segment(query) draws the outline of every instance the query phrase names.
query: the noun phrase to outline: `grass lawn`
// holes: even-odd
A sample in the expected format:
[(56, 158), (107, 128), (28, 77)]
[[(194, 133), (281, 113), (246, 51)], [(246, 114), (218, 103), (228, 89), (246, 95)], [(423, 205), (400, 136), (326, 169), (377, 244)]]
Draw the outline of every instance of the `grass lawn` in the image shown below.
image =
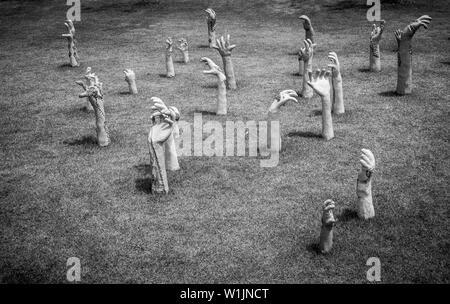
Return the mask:
[[(379, 74), (368, 73), (370, 24), (366, 19), (366, 1), (326, 1), (328, 5), (265, 4), (260, 1), (163, 1), (159, 4), (142, 5), (137, 1), (82, 1), (81, 22), (75, 22), (81, 66), (75, 69), (68, 66), (67, 43), (60, 35), (67, 32), (64, 23), (67, 7), (64, 1), (0, 1), (0, 140), (1, 146), (0, 181), (0, 282), (66, 283), (66, 260), (74, 255), (82, 261), (82, 283), (365, 283), (368, 257), (380, 257), (383, 283), (412, 282), (450, 282), (449, 160), (450, 44), (449, 5), (447, 1), (431, 1), (415, 6), (382, 4), (382, 18), (388, 21), (381, 45), (382, 70)], [(204, 111), (203, 120), (264, 121), (270, 104), (281, 89), (301, 89), (296, 53), (305, 35), (298, 17), (308, 13), (316, 31), (317, 44), (313, 69), (326, 67), (328, 51), (336, 51), (341, 64), (346, 113), (333, 119), (336, 138), (326, 143), (321, 137), (320, 97), (284, 107), (279, 115), (283, 146), (278, 167), (260, 168), (260, 159), (247, 157), (180, 157), (181, 171), (169, 174), (170, 193), (165, 196), (152, 195), (147, 137), (151, 123), (150, 97), (157, 96), (180, 110), (182, 120), (193, 122), (194, 113)], [(229, 110), (226, 118), (205, 113), (213, 110), (216, 100), (216, 78), (201, 73), (205, 66), (199, 59), (206, 55), (222, 66), (218, 52), (208, 48), (204, 8), (210, 4), (216, 11), (218, 34), (228, 32), (237, 46), (232, 55), (239, 89), (228, 93)], [(413, 40), (413, 95), (400, 97), (394, 94), (397, 70), (396, 43), (392, 32), (425, 13), (433, 18), (429, 30), (419, 29)], [(112, 142), (108, 148), (96, 146), (94, 115), (81, 110), (85, 101), (78, 98), (81, 88), (73, 82), (81, 77), (89, 65), (99, 77), (105, 91), (105, 109)], [(368, 148), (374, 153), (377, 165), (373, 183), (373, 194), (376, 217), (366, 223), (355, 218), (356, 179), (360, 166), (358, 160), (361, 148)], [(337, 203), (333, 253), (325, 256), (316, 254), (315, 247), (319, 236), (322, 203), (330, 197)], [(192, 63), (181, 64), (181, 54), (176, 52), (174, 79), (165, 78), (164, 42), (167, 36), (188, 38)], [(139, 95), (128, 95), (123, 73), (125, 67), (135, 70)]]

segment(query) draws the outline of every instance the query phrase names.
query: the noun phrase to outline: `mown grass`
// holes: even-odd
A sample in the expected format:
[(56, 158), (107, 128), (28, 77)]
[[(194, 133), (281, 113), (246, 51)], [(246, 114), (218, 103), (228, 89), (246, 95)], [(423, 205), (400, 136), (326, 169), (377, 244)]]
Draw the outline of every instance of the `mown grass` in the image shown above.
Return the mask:
[[(287, 14), (247, 1), (228, 1), (224, 3), (163, 1), (159, 6), (102, 1), (82, 3), (82, 22), (76, 23), (81, 68), (69, 68), (65, 41), (58, 37), (66, 31), (63, 23), (67, 7), (60, 0), (45, 4), (6, 1), (0, 3), (1, 131), (0, 201), (1, 243), (0, 274), (2, 282), (65, 282), (66, 259), (74, 255), (82, 260), (82, 282), (186, 283), (366, 283), (366, 260), (373, 256), (381, 258), (383, 282), (449, 282), (449, 130), (448, 5), (383, 6), (382, 16), (388, 23), (382, 43), (382, 73), (368, 73), (368, 37), (370, 30), (364, 6), (343, 6), (309, 7), (305, 12), (295, 5)], [(218, 33), (228, 32), (238, 47), (232, 52), (239, 89), (228, 94), (230, 120), (267, 120), (267, 109), (278, 91), (289, 88), (300, 90), (301, 78), (295, 75), (298, 67), (295, 51), (299, 48), (304, 35), (297, 17), (304, 12), (312, 16), (318, 44), (313, 68), (326, 67), (328, 50), (337, 52), (342, 68), (346, 114), (333, 118), (336, 138), (327, 143), (317, 137), (321, 127), (319, 97), (286, 106), (280, 114), (283, 148), (278, 167), (261, 169), (258, 158), (238, 157), (181, 157), (181, 171), (169, 174), (170, 195), (157, 197), (150, 193), (149, 157), (146, 140), (150, 124), (150, 97), (157, 96), (180, 110), (183, 120), (192, 121), (195, 112), (213, 110), (216, 94), (215, 79), (202, 74), (205, 65), (198, 60), (205, 55), (222, 64), (217, 52), (207, 48), (206, 22), (202, 11), (210, 3), (218, 14)], [(397, 62), (392, 31), (425, 13), (434, 17), (429, 31), (419, 30), (414, 38), (414, 93), (400, 98), (394, 94)], [(107, 119), (113, 143), (107, 148), (96, 147), (93, 115), (81, 111), (84, 101), (77, 99), (81, 89), (73, 82), (90, 66), (104, 84)], [(376, 218), (367, 222), (358, 221), (354, 216), (356, 176), (359, 169), (358, 158), (361, 147), (374, 151), (377, 165), (373, 187)], [(322, 202), (329, 198), (336, 201), (339, 221), (336, 226), (333, 252), (325, 257), (316, 253)], [(165, 79), (164, 41), (167, 36), (188, 38), (192, 62), (187, 65), (175, 62), (176, 78)], [(127, 95), (122, 70), (132, 68), (137, 76), (139, 96)], [(212, 115), (204, 115), (202, 119), (218, 119)]]

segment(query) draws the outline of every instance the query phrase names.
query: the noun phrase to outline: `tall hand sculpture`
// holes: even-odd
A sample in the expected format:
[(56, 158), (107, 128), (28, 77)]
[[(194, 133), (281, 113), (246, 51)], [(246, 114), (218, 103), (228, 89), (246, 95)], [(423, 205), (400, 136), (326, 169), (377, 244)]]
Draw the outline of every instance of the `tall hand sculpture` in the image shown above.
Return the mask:
[(173, 49), (173, 43), (171, 37), (168, 37), (167, 41), (166, 39), (166, 54), (165, 52), (166, 60), (166, 68), (167, 72), (166, 76), (169, 78), (171, 78), (175, 76), (173, 61), (172, 57)]
[(135, 76), (135, 72), (130, 69), (126, 69), (125, 71), (124, 69), (125, 79), (125, 80), (128, 84), (130, 94), (132, 94), (134, 95), (138, 93), (136, 85)]
[(336, 220), (334, 217), (333, 210), (335, 207), (335, 202), (329, 199), (324, 202), (323, 208), (322, 219), (322, 223), (320, 237), (319, 248), (321, 253), (325, 254), (330, 252), (332, 248), (333, 242), (333, 227)]
[(298, 18), (303, 21), (303, 25), (305, 32), (305, 40), (311, 40), (312, 43), (314, 43), (314, 37), (315, 33), (310, 20), (306, 15), (303, 15)]
[(426, 15), (423, 15), (418, 19), (413, 22), (404, 28), (403, 31), (396, 31), (395, 35), (397, 39), (398, 45), (398, 71), (397, 86), (396, 90), (397, 94), (401, 95), (410, 94), (412, 91), (412, 50), (411, 41), (416, 31), (422, 26), (427, 29), (430, 22), (432, 18)]
[(313, 91), (307, 84), (310, 80), (310, 75), (312, 72), (312, 67), (313, 51), (314, 45), (311, 40), (308, 39), (304, 41), (304, 43), (305, 47), (302, 48), (299, 53), (299, 60), (300, 58), (304, 61), (303, 65), (304, 67), (302, 75), (303, 77), (303, 81), (302, 85), (301, 96), (305, 98), (311, 98), (313, 95)]
[(361, 149), (362, 153), (360, 157), (361, 170), (358, 176), (357, 183), (358, 210), (358, 216), (363, 219), (368, 219), (374, 217), (375, 215), (372, 199), (371, 183), (372, 181), (372, 174), (375, 168), (375, 159), (373, 154), (370, 150), (366, 149)]
[(218, 65), (217, 65), (210, 59), (206, 57), (201, 57), (201, 61), (206, 63), (209, 67), (211, 69), (203, 71), (204, 74), (211, 74), (217, 76), (218, 90), (217, 110), (216, 113), (218, 115), (226, 115), (227, 113), (227, 106), (226, 89), (225, 80), (226, 82), (226, 77)]
[(180, 44), (177, 48), (181, 51), (183, 55), (183, 59), (184, 63), (188, 63), (189, 61), (189, 49), (187, 40), (183, 38), (179, 39), (181, 40), (178, 40)]
[(380, 52), (379, 43), (382, 37), (382, 35), (384, 28), (385, 21), (381, 19), (379, 26), (375, 24), (373, 24), (372, 33), (371, 31), (370, 38), (370, 71), (377, 72), (381, 71)]
[(68, 34), (62, 34), (62, 38), (63, 37), (67, 38), (68, 44), (69, 55), (70, 63), (72, 67), (76, 67), (79, 66), (78, 60), (79, 60), (78, 54), (77, 51), (75, 44), (75, 29), (72, 21), (70, 20), (66, 20), (65, 25), (67, 28), (69, 32)]
[(293, 90), (285, 90), (281, 92), (280, 91), (279, 97), (274, 100), (269, 109), (269, 113), (278, 113), (281, 107), (285, 105), (290, 100), (295, 102), (298, 103), (298, 100), (294, 97), (298, 97), (297, 93)]
[(98, 80), (97, 76), (89, 73), (91, 71), (88, 71), (88, 76), (85, 77), (89, 79), (88, 85), (81, 81), (75, 82), (80, 85), (85, 91), (79, 95), (79, 98), (87, 98), (91, 104), (94, 110), (96, 121), (96, 128), (98, 145), (102, 147), (109, 145), (110, 141), (106, 125), (102, 85)]
[(329, 52), (328, 57), (331, 63), (327, 66), (331, 68), (332, 73), (332, 77), (333, 103), (333, 107), (332, 112), (336, 114), (343, 114), (345, 111), (344, 103), (343, 99), (342, 78), (340, 71), (340, 66), (336, 52)]
[(152, 170), (152, 193), (168, 193), (169, 189), (166, 170), (174, 171), (180, 169), (177, 156), (176, 147), (174, 139), (174, 134), (178, 133), (177, 121), (179, 120), (180, 114), (176, 107), (167, 107), (158, 97), (152, 97), (153, 106), (151, 108), (153, 112), (151, 116), (153, 125), (150, 129), (148, 137), (148, 141), (150, 157), (150, 162)]
[(235, 45), (230, 45), (230, 35), (227, 35), (226, 41), (222, 35), (221, 38), (216, 40), (216, 45), (212, 47), (218, 51), (222, 58), (227, 84), (227, 88), (233, 90), (237, 88), (232, 60), (231, 59), (231, 54), (232, 50), (237, 46)]
[(208, 34), (209, 47), (212, 48), (216, 45), (216, 37), (215, 33), (216, 25), (216, 14), (214, 10), (210, 8), (209, 8), (204, 11), (208, 14), (207, 18)]
[[(93, 73), (91, 71), (91, 67), (87, 67), (86, 72), (84, 76), (84, 78), (87, 82), (89, 86), (93, 86), (97, 83), (99, 83), (98, 81), (98, 77)], [(86, 103), (84, 109), (89, 112), (92, 111), (94, 111), (94, 108), (88, 98), (86, 101)]]
[(330, 83), (330, 79), (331, 73), (323, 69), (321, 71), (317, 69), (312, 77), (312, 80), (308, 83), (321, 98), (322, 104), (322, 136), (325, 140), (329, 140), (333, 138), (334, 134), (332, 122), (331, 109), (331, 105), (330, 92), (331, 88)]

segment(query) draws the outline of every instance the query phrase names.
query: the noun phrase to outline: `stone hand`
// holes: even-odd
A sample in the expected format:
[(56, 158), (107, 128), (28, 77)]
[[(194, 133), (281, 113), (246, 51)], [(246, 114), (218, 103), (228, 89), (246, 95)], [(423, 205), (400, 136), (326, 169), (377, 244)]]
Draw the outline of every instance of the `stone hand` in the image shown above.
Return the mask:
[(329, 98), (330, 94), (330, 90), (331, 88), (329, 79), (331, 75), (330, 71), (327, 71), (323, 69), (321, 70), (316, 70), (312, 76), (310, 81), (307, 82), (308, 85), (313, 88), (313, 89), (316, 93), (322, 97), (328, 96)]
[(208, 14), (207, 16), (208, 26), (211, 31), (213, 31), (215, 30), (216, 22), (216, 14), (214, 10), (210, 8), (209, 8), (204, 11)]
[(201, 60), (201, 61), (206, 63), (206, 64), (209, 68), (209, 70), (204, 70), (203, 73), (206, 74), (212, 74), (217, 76), (223, 80), (223, 82), (226, 78), (221, 68), (210, 59), (211, 58), (206, 57), (202, 57)]
[(172, 53), (173, 49), (173, 42), (171, 38), (172, 37), (168, 37), (166, 40), (166, 48), (167, 52)]
[(366, 149), (361, 149), (362, 153), (360, 157), (360, 163), (362, 167), (362, 170), (366, 171), (366, 175), (369, 179), (371, 173), (374, 171), (375, 167), (375, 159), (373, 154), (370, 150)]
[(427, 15), (424, 15), (422, 16), (404, 28), (403, 33), (404, 35), (401, 36), (405, 36), (411, 39), (415, 32), (422, 26), (426, 29), (428, 29), (428, 25), (429, 25), (432, 19), (432, 18)]
[(333, 75), (334, 78), (340, 74), (340, 66), (338, 58), (336, 53), (334, 52), (329, 52), (328, 57), (331, 63), (329, 64), (328, 65), (329, 69), (330, 67)]
[(188, 50), (188, 43), (186, 39), (184, 38), (182, 38), (177, 41), (180, 43), (178, 47), (177, 48), (182, 52), (184, 52)]
[(123, 71), (125, 75), (125, 80), (129, 83), (133, 81), (135, 81), (135, 75), (134, 71), (133, 71), (130, 69), (126, 69)]
[(272, 104), (269, 109), (269, 112), (273, 113), (277, 113), (282, 106), (283, 106), (290, 100), (295, 102), (298, 103), (298, 100), (294, 97), (298, 97), (297, 93), (293, 90), (285, 90), (281, 92), (280, 92), (279, 96)]
[(304, 29), (307, 30), (311, 29), (311, 26), (312, 28), (311, 22), (308, 16), (304, 15), (303, 15), (299, 17), (303, 22)]
[(385, 21), (383, 20), (381, 20), (379, 26), (378, 26), (375, 24), (373, 24), (372, 31), (370, 35), (370, 41), (373, 43), (378, 44), (382, 37), (382, 34), (384, 30)]
[(333, 200), (329, 199), (325, 201), (323, 207), (322, 220), (322, 224), (326, 226), (332, 226), (336, 221), (335, 217), (334, 216), (333, 211), (335, 208), (335, 203)]
[(299, 53), (299, 57), (301, 57), (305, 62), (310, 59), (313, 55), (313, 49), (315, 45), (310, 39), (306, 39), (305, 41), (304, 39), (304, 47), (300, 49)]
[(219, 53), (222, 57), (225, 56), (231, 56), (231, 54), (232, 50), (237, 46), (235, 45), (231, 45), (230, 42), (230, 35), (228, 34), (226, 38), (226, 40), (222, 35), (221, 38), (216, 40), (216, 45), (212, 47), (220, 52)]

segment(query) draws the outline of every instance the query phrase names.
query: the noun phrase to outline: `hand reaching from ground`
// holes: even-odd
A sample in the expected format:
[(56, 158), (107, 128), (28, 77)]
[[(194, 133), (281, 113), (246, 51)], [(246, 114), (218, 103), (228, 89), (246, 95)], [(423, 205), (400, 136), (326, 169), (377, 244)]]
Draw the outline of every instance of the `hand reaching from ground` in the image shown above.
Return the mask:
[(298, 97), (297, 93), (293, 90), (285, 90), (281, 92), (280, 91), (279, 97), (274, 101), (273, 102), (269, 109), (270, 114), (271, 113), (275, 113), (279, 112), (280, 108), (281, 107), (285, 105), (288, 101), (293, 101), (297, 103), (298, 103), (298, 100), (294, 97)]

